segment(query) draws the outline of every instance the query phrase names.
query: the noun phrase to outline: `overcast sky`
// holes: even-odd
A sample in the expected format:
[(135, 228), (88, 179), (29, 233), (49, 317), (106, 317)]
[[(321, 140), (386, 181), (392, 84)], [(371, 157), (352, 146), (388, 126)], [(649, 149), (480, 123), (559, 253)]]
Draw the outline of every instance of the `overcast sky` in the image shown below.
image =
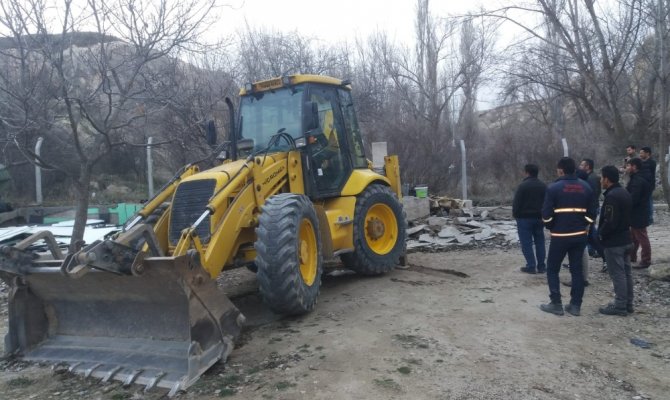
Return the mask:
[[(220, 12), (221, 18), (216, 25), (215, 36), (219, 38), (234, 34), (239, 29), (244, 29), (245, 21), (254, 29), (260, 28), (288, 32), (296, 30), (301, 34), (320, 39), (326, 42), (352, 41), (358, 37), (364, 39), (376, 31), (386, 31), (391, 38), (411, 46), (415, 36), (414, 27), (416, 16), (416, 0), (340, 0), (336, 2), (325, 2), (316, 0), (232, 0)], [(468, 12), (476, 12), (483, 6), (490, 8), (500, 5), (502, 0), (432, 0), (429, 5), (432, 14), (436, 17), (445, 17), (451, 15), (462, 15)], [(496, 106), (497, 88), (485, 87), (480, 90), (478, 103), (481, 110)]]
[[(409, 43), (413, 40), (415, 16), (416, 0), (342, 0), (330, 2), (314, 0), (230, 0), (230, 8), (222, 9), (218, 32), (223, 35), (234, 33), (239, 28), (244, 27), (245, 19), (252, 28), (263, 27), (280, 31), (295, 31), (331, 42), (346, 40), (352, 40), (356, 37), (364, 38), (377, 30), (383, 30), (400, 41)], [(430, 3), (430, 8), (435, 16), (455, 15), (477, 10), (483, 4), (496, 4), (496, 0), (435, 0)]]

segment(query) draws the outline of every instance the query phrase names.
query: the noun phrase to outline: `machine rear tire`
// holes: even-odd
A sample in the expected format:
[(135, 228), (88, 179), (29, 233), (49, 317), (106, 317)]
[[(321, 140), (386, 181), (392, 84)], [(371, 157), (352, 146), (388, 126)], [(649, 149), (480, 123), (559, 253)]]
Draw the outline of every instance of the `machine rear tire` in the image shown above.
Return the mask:
[(357, 197), (354, 215), (353, 238), (354, 252), (341, 255), (341, 259), (345, 266), (362, 275), (380, 275), (393, 269), (399, 262), (401, 256), (405, 253), (407, 225), (405, 213), (395, 194), (388, 187), (378, 184), (371, 184)]
[(317, 301), (321, 282), (322, 262), (321, 238), (316, 213), (309, 198), (303, 195), (285, 193), (270, 197), (262, 207), (259, 224), (256, 230), (257, 240), (255, 244), (257, 273), (260, 293), (265, 303), (275, 312), (293, 315), (303, 314), (312, 310)]

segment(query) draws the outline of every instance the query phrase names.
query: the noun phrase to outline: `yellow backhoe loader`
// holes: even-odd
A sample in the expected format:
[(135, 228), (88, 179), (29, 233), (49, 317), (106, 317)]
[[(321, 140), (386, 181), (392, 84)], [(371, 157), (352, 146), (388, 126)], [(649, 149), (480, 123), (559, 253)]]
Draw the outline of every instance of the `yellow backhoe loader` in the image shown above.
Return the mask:
[[(186, 165), (115, 237), (87, 245), (77, 252), (63, 256), (50, 231), (38, 233), (17, 244), (0, 248), (0, 276), (9, 284), (9, 330), (5, 340), (5, 352), (25, 359), (68, 364), (71, 371), (108, 380), (169, 388), (172, 394), (191, 385), (214, 363), (228, 356), (245, 319), (218, 287), (216, 280), (223, 269), (245, 266), (257, 272), (260, 293), (267, 306), (280, 314), (308, 313), (316, 304), (325, 260), (339, 257), (346, 267), (366, 276), (388, 272), (405, 256), (406, 220), (400, 201), (399, 165), (396, 156), (386, 156), (384, 170), (374, 171), (365, 154), (348, 82), (324, 76), (293, 75), (247, 84), (242, 90), (238, 114), (228, 99), (231, 116), (230, 140), (219, 147), (221, 164), (202, 172), (197, 165)], [(46, 255), (30, 251), (31, 244), (45, 242), (50, 250)]]

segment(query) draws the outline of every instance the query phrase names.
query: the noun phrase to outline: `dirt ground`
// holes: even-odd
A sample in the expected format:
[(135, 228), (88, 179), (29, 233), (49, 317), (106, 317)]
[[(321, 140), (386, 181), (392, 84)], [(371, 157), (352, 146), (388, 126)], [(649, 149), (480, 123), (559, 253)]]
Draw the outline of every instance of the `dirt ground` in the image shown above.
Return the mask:
[[(256, 399), (669, 399), (670, 395), (670, 282), (650, 281), (647, 270), (635, 271), (636, 313), (628, 317), (602, 316), (597, 308), (611, 300), (613, 287), (607, 274), (600, 273), (601, 261), (591, 259), (592, 271), (580, 317), (551, 315), (540, 311), (538, 305), (549, 300), (545, 275), (528, 275), (518, 272), (523, 260), (518, 247), (493, 246), (436, 253), (412, 253), (409, 257), (410, 267), (376, 278), (364, 278), (349, 274), (324, 277), (319, 303), (313, 313), (297, 318), (279, 318), (263, 307), (258, 298), (254, 275), (241, 269), (227, 277), (229, 290), (250, 322), (226, 364), (216, 364), (189, 390), (177, 396), (183, 399), (212, 399), (222, 397)], [(145, 394), (140, 387), (122, 388), (119, 383), (101, 384), (96, 380), (79, 377), (48, 367), (7, 360), (0, 362), (0, 399), (159, 399), (166, 393), (158, 389)], [(654, 264), (670, 264), (670, 218), (664, 212), (650, 229)], [(6, 333), (6, 287), (2, 287), (0, 334)], [(638, 338), (650, 343), (650, 348), (642, 348), (630, 342)], [(562, 279), (569, 274), (563, 269)]]

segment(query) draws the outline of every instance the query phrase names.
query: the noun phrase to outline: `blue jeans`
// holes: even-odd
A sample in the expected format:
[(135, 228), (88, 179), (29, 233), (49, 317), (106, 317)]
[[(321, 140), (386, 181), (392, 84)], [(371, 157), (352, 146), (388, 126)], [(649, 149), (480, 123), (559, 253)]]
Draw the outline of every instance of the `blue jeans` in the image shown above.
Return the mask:
[(522, 251), (526, 261), (526, 267), (531, 270), (539, 269), (541, 270), (545, 269), (545, 248), (544, 227), (540, 218), (517, 218), (517, 229)]
[(561, 298), (559, 274), (563, 260), (567, 254), (569, 261), (572, 284), (570, 293), (571, 297), (570, 303), (576, 306), (581, 306), (584, 292), (584, 278), (583, 273), (582, 258), (587, 242), (587, 235), (581, 235), (583, 236), (559, 238), (553, 237), (551, 238), (547, 260), (547, 280), (549, 288), (551, 302), (555, 304), (562, 304)]

